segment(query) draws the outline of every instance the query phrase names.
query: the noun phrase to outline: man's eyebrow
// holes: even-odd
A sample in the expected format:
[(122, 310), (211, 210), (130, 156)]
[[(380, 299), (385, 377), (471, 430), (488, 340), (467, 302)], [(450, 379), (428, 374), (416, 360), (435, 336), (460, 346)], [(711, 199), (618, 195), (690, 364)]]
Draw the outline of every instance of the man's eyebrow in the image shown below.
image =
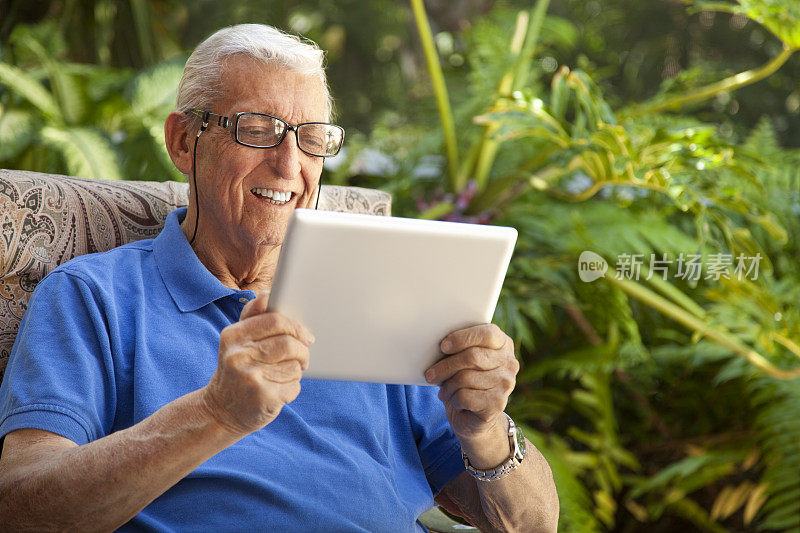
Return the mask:
[(256, 106), (250, 109), (242, 109), (238, 111), (234, 111), (232, 114), (239, 112), (246, 112), (264, 114), (276, 117), (290, 124), (315, 123), (319, 122), (323, 123), (327, 122), (324, 116), (316, 119), (305, 117), (301, 120), (294, 121), (287, 118), (284, 114), (277, 112), (272, 109)]

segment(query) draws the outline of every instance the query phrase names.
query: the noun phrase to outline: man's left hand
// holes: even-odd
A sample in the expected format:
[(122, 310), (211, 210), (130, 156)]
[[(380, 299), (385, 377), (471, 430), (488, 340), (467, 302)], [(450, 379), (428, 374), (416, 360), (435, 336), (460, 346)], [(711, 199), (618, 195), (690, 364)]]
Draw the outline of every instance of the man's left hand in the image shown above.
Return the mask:
[(451, 427), (462, 444), (467, 440), (478, 440), (492, 431), (497, 424), (505, 425), (505, 419), (502, 414), (516, 382), (516, 375), (520, 367), (514, 355), (513, 340), (494, 324), (482, 324), (453, 332), (443, 339), (440, 346), (443, 353), (449, 355), (426, 370), (425, 378), (430, 383), (440, 383), (439, 398), (444, 404)]

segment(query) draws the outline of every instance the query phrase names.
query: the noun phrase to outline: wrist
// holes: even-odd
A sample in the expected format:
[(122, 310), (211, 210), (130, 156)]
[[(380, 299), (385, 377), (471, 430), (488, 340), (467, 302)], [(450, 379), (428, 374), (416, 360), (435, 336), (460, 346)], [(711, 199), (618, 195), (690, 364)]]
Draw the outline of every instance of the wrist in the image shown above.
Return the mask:
[(219, 432), (238, 441), (249, 433), (227, 419), (231, 417), (229, 417), (208, 386), (197, 391), (197, 412), (211, 425)]
[(495, 421), (489, 429), (481, 433), (467, 436), (458, 436), (462, 451), (469, 459), (470, 465), (477, 469), (485, 470), (494, 468), (507, 460), (510, 455), (510, 451), (508, 435), (509, 424), (504, 413), (499, 413)]
[[(502, 462), (490, 467), (483, 466), (480, 462), (487, 460), (488, 455), (478, 454), (479, 462), (477, 465), (473, 462), (462, 447), (462, 457), (464, 461), (466, 470), (474, 477), (481, 482), (494, 481), (504, 478), (518, 468), (525, 456), (526, 448), (526, 442), (523, 434), (521, 430), (506, 413), (502, 413), (508, 425), (506, 432), (509, 453), (508, 457)], [(488, 464), (495, 464), (494, 460)], [(490, 448), (494, 451), (496, 447)]]

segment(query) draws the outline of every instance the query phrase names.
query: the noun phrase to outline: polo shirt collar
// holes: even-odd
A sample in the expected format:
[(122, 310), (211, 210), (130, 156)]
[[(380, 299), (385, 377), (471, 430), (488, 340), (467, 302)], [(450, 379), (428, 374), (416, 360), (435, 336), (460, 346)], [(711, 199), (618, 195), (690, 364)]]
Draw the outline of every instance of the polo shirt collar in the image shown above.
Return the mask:
[(195, 311), (216, 300), (234, 294), (236, 291), (223, 285), (199, 260), (179, 225), (186, 216), (187, 207), (181, 207), (169, 213), (162, 230), (153, 242), (154, 258), (162, 279), (175, 303), (182, 312)]

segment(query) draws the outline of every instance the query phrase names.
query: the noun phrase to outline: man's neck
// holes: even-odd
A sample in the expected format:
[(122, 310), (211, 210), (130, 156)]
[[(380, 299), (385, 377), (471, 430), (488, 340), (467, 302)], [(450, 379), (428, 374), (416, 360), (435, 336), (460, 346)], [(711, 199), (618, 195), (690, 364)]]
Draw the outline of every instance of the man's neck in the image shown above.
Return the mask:
[[(238, 246), (232, 242), (224, 242), (220, 240), (206, 239), (198, 234), (192, 246), (198, 258), (205, 267), (225, 286), (237, 290), (250, 290), (257, 292), (270, 289), (280, 252), (281, 245), (246, 245)], [(185, 222), (182, 228), (186, 234)]]

